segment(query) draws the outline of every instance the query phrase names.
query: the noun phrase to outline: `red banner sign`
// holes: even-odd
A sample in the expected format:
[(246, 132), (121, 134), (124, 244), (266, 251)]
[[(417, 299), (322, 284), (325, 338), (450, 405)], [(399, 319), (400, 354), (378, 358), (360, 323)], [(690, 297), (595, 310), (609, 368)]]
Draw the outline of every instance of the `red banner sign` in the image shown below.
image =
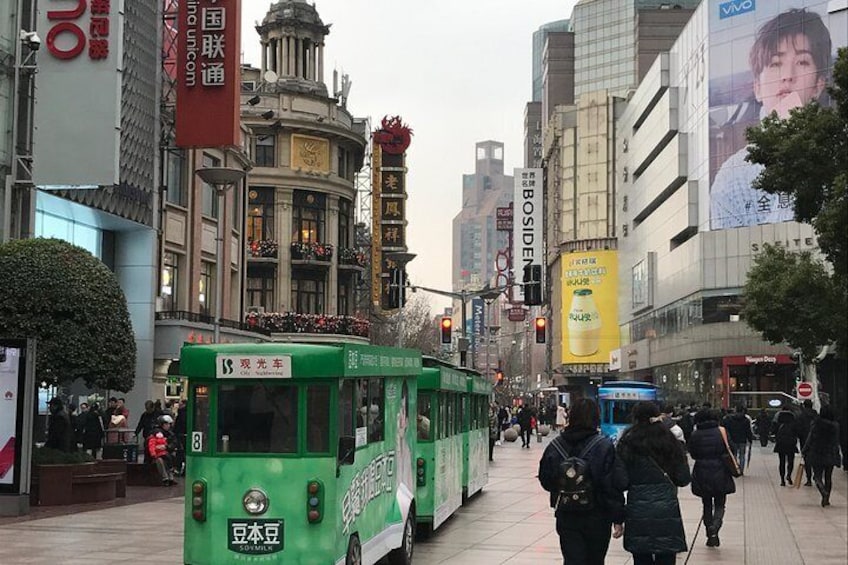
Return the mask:
[(241, 0), (182, 0), (179, 5), (178, 25), (178, 45), (176, 123), (176, 144), (181, 147), (209, 147), (240, 145), (240, 30)]

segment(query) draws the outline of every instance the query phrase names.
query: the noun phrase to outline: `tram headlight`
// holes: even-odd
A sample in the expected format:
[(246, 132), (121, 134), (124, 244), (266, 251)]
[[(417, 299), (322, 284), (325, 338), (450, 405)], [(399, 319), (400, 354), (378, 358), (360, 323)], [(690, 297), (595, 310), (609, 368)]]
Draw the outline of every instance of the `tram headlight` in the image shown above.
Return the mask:
[(269, 502), (267, 495), (262, 490), (256, 489), (251, 489), (246, 492), (243, 498), (243, 507), (249, 514), (256, 515), (262, 514), (268, 510)]

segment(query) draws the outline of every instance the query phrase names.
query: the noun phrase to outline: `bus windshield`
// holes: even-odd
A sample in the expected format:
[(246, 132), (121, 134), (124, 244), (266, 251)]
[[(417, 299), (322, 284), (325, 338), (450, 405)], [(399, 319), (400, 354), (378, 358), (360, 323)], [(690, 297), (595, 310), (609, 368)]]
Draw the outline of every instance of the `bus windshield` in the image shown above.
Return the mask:
[(293, 453), (297, 451), (297, 387), (290, 385), (241, 384), (235, 385), (223, 384), (219, 386), (218, 401), (218, 427), (217, 431), (218, 451), (224, 453)]
[(636, 402), (632, 401), (610, 401), (611, 409), (611, 421), (608, 423), (615, 424), (621, 424), (626, 425), (632, 423), (631, 413), (632, 409)]

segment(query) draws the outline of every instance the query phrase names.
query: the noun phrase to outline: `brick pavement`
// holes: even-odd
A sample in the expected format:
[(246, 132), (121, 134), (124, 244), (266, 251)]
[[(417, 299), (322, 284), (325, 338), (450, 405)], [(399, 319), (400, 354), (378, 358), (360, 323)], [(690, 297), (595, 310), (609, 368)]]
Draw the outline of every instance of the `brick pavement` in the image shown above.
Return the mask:
[[(845, 565), (848, 561), (848, 513), (846, 472), (836, 469), (831, 508), (821, 509), (816, 489), (802, 486), (799, 490), (779, 486), (776, 454), (756, 446), (747, 475), (737, 482), (737, 494), (730, 496), (720, 549), (705, 548), (703, 528), (699, 532), (689, 563), (716, 565)], [(562, 563), (547, 494), (541, 490), (535, 477), (543, 445), (534, 442), (530, 450), (523, 450), (515, 443), (497, 447), (489, 485), (428, 539), (417, 541), (415, 565), (455, 564), (460, 565), (521, 565)], [(119, 506), (108, 506), (74, 514), (32, 516), (26, 520), (0, 520), (0, 563), (7, 565), (30, 563), (96, 564), (150, 562), (164, 564), (182, 563), (182, 496)], [(700, 503), (687, 488), (680, 490), (681, 506), (689, 543), (699, 523)], [(633, 563), (619, 540), (612, 540), (606, 563), (610, 565), (625, 565)], [(128, 502), (145, 499), (141, 493), (129, 496)], [(167, 495), (166, 491), (155, 489), (149, 496)], [(679, 555), (677, 563), (684, 564), (685, 554)]]

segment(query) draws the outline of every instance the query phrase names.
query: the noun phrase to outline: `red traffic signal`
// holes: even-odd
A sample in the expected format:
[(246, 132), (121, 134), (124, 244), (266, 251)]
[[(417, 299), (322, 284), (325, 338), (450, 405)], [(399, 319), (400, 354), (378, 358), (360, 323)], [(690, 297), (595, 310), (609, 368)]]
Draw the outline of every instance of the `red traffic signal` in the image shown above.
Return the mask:
[(450, 344), (452, 341), (452, 318), (448, 317), (442, 317), (440, 322), (441, 344)]
[(535, 341), (537, 344), (541, 344), (545, 343), (546, 339), (546, 317), (536, 317), (535, 320)]
[(502, 383), (504, 379), (504, 375), (503, 371), (499, 370), (497, 371), (496, 372), (496, 385), (498, 385)]

